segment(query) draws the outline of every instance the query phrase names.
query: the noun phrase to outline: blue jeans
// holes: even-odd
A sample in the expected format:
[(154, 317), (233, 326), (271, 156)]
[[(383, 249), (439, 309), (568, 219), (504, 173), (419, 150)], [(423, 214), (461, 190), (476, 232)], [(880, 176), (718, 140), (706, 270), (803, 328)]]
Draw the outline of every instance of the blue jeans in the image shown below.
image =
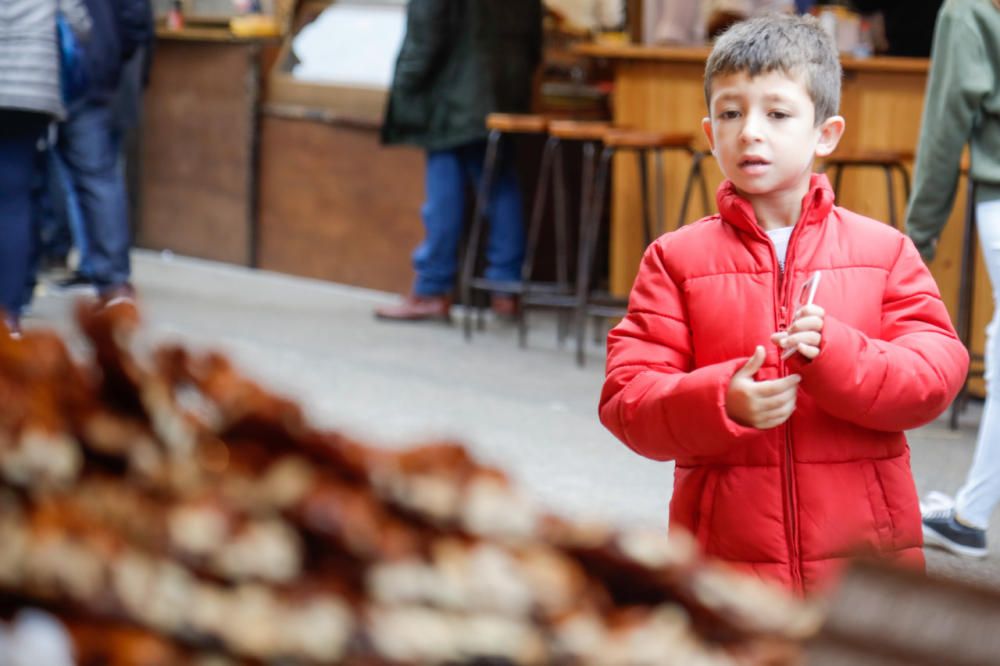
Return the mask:
[[(481, 141), (449, 150), (428, 151), (426, 161), (426, 200), (421, 210), (426, 233), (424, 240), (411, 255), (416, 275), (414, 293), (425, 296), (448, 294), (453, 290), (458, 263), (458, 253), (466, 207), (467, 185), (477, 190), (481, 179), (487, 142)], [(489, 232), (486, 251), (487, 268), (484, 275), (489, 279), (515, 282), (520, 280), (525, 243), (521, 192), (512, 160), (501, 152), (487, 209)]]
[(121, 136), (108, 103), (86, 101), (71, 109), (69, 119), (61, 126), (58, 147), (82, 213), (83, 232), (79, 248), (81, 252), (80, 272), (91, 279), (100, 291), (126, 283), (130, 276), (129, 250), (131, 241), (127, 213), (127, 198), (120, 156)]
[(77, 247), (80, 255), (79, 272), (88, 275), (92, 273), (87, 263), (90, 252), (84, 230), (83, 218), (67, 165), (56, 147), (52, 146), (46, 153), (44, 180), (41, 184), (38, 225), (40, 246), (38, 255), (51, 259), (65, 259), (72, 247)]
[(24, 303), (25, 290), (29, 280), (30, 260), (34, 250), (34, 235), (32, 205), (32, 189), (37, 177), (39, 166), (38, 144), (48, 123), (48, 117), (42, 114), (0, 110), (0, 308), (12, 316), (19, 316)]

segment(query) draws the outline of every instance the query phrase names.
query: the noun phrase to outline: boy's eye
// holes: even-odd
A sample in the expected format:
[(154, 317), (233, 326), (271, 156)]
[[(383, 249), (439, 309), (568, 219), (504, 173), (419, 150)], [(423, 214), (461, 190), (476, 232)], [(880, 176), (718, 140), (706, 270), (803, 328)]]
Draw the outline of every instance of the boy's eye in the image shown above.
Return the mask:
[(789, 118), (790, 114), (783, 111), (772, 111), (769, 115), (773, 118), (779, 120)]
[(718, 117), (725, 120), (738, 118), (740, 114), (738, 110), (724, 110), (718, 113)]

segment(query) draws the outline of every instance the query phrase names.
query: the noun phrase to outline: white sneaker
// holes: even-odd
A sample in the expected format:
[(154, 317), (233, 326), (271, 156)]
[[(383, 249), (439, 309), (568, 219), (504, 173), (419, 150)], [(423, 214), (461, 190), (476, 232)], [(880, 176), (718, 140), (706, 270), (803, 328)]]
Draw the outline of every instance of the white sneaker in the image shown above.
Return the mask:
[(944, 511), (949, 511), (953, 509), (955, 505), (955, 501), (953, 497), (945, 493), (938, 491), (931, 491), (926, 495), (925, 499), (919, 502), (920, 509), (922, 516), (938, 513)]

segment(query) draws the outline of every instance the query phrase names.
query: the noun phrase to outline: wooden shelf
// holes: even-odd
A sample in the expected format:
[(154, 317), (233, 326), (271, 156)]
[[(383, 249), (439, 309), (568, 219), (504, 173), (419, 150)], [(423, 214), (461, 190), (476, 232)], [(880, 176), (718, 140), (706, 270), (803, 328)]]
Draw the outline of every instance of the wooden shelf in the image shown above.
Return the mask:
[[(712, 50), (708, 47), (658, 46), (649, 46), (630, 44), (619, 44), (594, 42), (578, 44), (572, 50), (581, 55), (611, 59), (645, 61), (660, 61), (678, 63), (704, 63)], [(842, 56), (841, 61), (845, 72), (858, 71), (872, 71), (927, 74), (930, 60), (922, 58), (887, 57), (879, 56), (867, 58), (857, 58), (850, 56)]]
[(156, 38), (164, 40), (170, 40), (204, 42), (239, 43), (275, 43), (281, 40), (281, 36), (240, 36), (233, 34), (227, 26), (188, 26), (180, 30), (172, 30), (162, 26), (156, 27)]

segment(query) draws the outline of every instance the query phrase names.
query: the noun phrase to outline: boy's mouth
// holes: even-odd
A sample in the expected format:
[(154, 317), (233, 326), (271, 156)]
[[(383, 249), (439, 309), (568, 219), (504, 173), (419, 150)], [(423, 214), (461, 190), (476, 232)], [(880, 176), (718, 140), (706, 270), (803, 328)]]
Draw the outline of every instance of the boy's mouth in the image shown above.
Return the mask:
[(771, 163), (762, 158), (754, 157), (748, 157), (740, 161), (739, 166), (742, 168), (760, 166), (765, 166)]

